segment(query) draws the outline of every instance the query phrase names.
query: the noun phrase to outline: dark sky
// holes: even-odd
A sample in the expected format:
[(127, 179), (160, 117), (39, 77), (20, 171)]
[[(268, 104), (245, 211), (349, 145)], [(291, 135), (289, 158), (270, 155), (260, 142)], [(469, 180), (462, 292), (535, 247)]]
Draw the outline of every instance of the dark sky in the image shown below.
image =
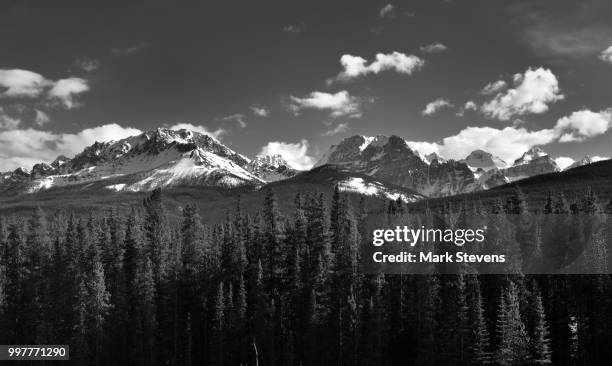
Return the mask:
[[(606, 62), (605, 50), (612, 45), (612, 1), (537, 0), (519, 1), (486, 0), (360, 1), (209, 1), (4, 1), (0, 13), (0, 70), (27, 70), (45, 77), (46, 83), (37, 95), (8, 95), (0, 77), (0, 118), (5, 118), (0, 136), (0, 170), (56, 152), (69, 152), (62, 133), (78, 134), (83, 130), (111, 124), (145, 130), (185, 123), (224, 133), (219, 138), (239, 152), (252, 157), (271, 141), (302, 144), (305, 139), (310, 147), (295, 159), (318, 158), (330, 145), (349, 135), (397, 134), (411, 141), (438, 142), (427, 147), (449, 155), (463, 154), (454, 141), (442, 142), (443, 138), (458, 135), (468, 127), (492, 127), (475, 131), (473, 148), (485, 147), (509, 160), (523, 151), (508, 152), (544, 142), (551, 155), (579, 158), (586, 154), (609, 156), (612, 97), (612, 54)], [(369, 66), (378, 53), (387, 54), (394, 52), (418, 57), (424, 64), (407, 74), (390, 66), (377, 71), (371, 68), (354, 77), (329, 82), (344, 69), (339, 60), (345, 54), (362, 57)], [(45, 133), (45, 147), (29, 141), (36, 153), (10, 153), (7, 140), (29, 129)], [(50, 90), (60, 79), (78, 78), (89, 90), (52, 98)], [(327, 109), (324, 99), (306, 100), (314, 91), (337, 97), (345, 90), (356, 113), (342, 109), (342, 101)], [(582, 110), (594, 112), (589, 115), (574, 115), (565, 131), (542, 132), (556, 127), (560, 118)], [(486, 96), (481, 91), (485, 85), (503, 79), (508, 87)], [(520, 86), (530, 68), (537, 75), (551, 78)], [(430, 115), (422, 114), (427, 104), (437, 99), (446, 100)], [(437, 42), (446, 47), (432, 52), (420, 48)], [(460, 111), (467, 101), (474, 101), (475, 110)], [(252, 107), (265, 108), (267, 116), (254, 115)], [(507, 134), (513, 136), (505, 148), (497, 147)], [(497, 99), (498, 103), (486, 111), (484, 105)], [(571, 142), (558, 142), (569, 131)], [(37, 134), (25, 132), (18, 135), (26, 139)], [(42, 111), (48, 118), (35, 119)]]

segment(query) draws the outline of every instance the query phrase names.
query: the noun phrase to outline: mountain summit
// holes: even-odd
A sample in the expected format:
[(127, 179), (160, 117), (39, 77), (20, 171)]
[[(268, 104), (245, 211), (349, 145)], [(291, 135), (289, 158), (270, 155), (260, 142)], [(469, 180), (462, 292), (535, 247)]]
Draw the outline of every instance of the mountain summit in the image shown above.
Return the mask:
[(263, 179), (247, 170), (250, 160), (230, 149), (213, 137), (186, 129), (174, 130), (161, 128), (117, 141), (97, 142), (88, 147), (71, 159), (61, 156), (51, 164), (36, 164), (31, 173), (22, 171), (5, 174), (0, 182), (0, 191), (15, 190), (29, 193), (53, 187), (104, 181), (109, 183), (104, 188), (120, 191), (144, 191), (162, 187), (196, 184), (207, 186), (234, 187), (245, 185), (256, 185), (266, 183)]
[(403, 187), (412, 189), (426, 196), (435, 197), (445, 196), (470, 191), (476, 189), (474, 176), (466, 164), (454, 161), (442, 162), (434, 159), (430, 165), (410, 148), (405, 140), (394, 135), (388, 137), (380, 135), (373, 137), (368, 137), (357, 135), (342, 140), (338, 145), (334, 145), (330, 149), (316, 165), (320, 166), (328, 164), (337, 166), (360, 173)]

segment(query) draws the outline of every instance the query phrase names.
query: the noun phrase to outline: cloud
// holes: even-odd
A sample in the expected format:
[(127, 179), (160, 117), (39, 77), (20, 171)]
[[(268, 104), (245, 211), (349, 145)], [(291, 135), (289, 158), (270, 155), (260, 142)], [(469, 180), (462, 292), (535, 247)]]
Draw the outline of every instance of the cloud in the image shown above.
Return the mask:
[(41, 75), (32, 71), (17, 69), (0, 69), (0, 97), (25, 97), (32, 98), (37, 97), (43, 93), (49, 82)]
[(556, 163), (559, 167), (562, 171), (563, 170), (573, 164), (575, 161), (573, 158), (569, 157), (558, 157), (554, 159)]
[(100, 61), (93, 59), (80, 59), (75, 62), (75, 63), (77, 67), (83, 71), (87, 72), (91, 72), (97, 70), (100, 66), (101, 65)]
[(599, 14), (584, 14), (583, 12), (598, 8), (590, 6), (583, 6), (576, 2), (577, 6), (581, 8), (576, 11), (569, 12), (570, 16), (565, 18), (556, 16), (550, 10), (545, 13), (528, 8), (529, 15), (523, 17), (516, 23), (522, 33), (522, 40), (532, 51), (536, 56), (549, 57), (590, 58), (598, 53), (607, 46), (612, 38), (612, 27), (609, 23), (598, 21)]
[(114, 48), (110, 51), (114, 54), (119, 55), (129, 55), (138, 52), (142, 50), (148, 46), (148, 44), (144, 42), (141, 42), (127, 47), (119, 48)]
[(481, 94), (486, 95), (493, 95), (507, 88), (507, 84), (506, 81), (502, 80), (497, 80), (499, 81), (492, 82), (487, 84), (480, 92)]
[(437, 42), (438, 43), (434, 43), (423, 46), (420, 47), (420, 51), (423, 53), (439, 53), (448, 50), (448, 47), (441, 43)]
[(363, 104), (372, 100), (351, 96), (348, 91), (343, 90), (334, 94), (316, 91), (311, 93), (306, 97), (302, 98), (290, 96), (290, 102), (288, 109), (296, 115), (300, 114), (303, 109), (313, 109), (330, 111), (330, 117), (335, 118), (341, 117), (358, 118), (363, 114), (362, 110)]
[(302, 32), (304, 28), (304, 23), (302, 22), (298, 24), (288, 25), (284, 27), (283, 28), (283, 32), (293, 34), (298, 34)]
[(612, 46), (609, 47), (600, 53), (599, 58), (601, 60), (607, 63), (612, 64)]
[(40, 110), (36, 109), (35, 112), (35, 116), (34, 121), (38, 126), (42, 126), (50, 122), (50, 117), (44, 112)]
[(327, 137), (336, 135), (347, 131), (349, 127), (349, 123), (340, 123), (334, 128), (329, 130), (322, 133), (321, 136)]
[(452, 107), (454, 106), (449, 100), (441, 98), (439, 98), (427, 104), (425, 108), (421, 113), (421, 114), (425, 116), (430, 116), (434, 114), (441, 109), (447, 107)]
[(560, 136), (559, 141), (564, 142), (582, 141), (606, 133), (612, 126), (612, 108), (610, 109), (598, 112), (593, 112), (589, 110), (583, 110), (575, 112), (568, 116), (562, 118), (558, 120), (555, 126), (555, 129)]
[(379, 13), (379, 17), (384, 18), (391, 18), (395, 17), (395, 9), (394, 5), (390, 4), (388, 4), (384, 6), (384, 7), (380, 9)]
[(309, 155), (308, 156), (309, 142), (305, 139), (303, 139), (299, 142), (295, 143), (277, 142), (279, 141), (270, 142), (261, 148), (260, 152), (257, 156), (271, 155), (280, 154), (287, 162), (293, 168), (301, 170), (306, 170), (311, 168), (315, 162), (315, 158)]
[(259, 117), (268, 117), (270, 114), (269, 108), (265, 106), (261, 105), (253, 104), (255, 105), (251, 105), (250, 108), (253, 114)]
[(210, 131), (205, 126), (199, 125), (194, 125), (190, 123), (178, 123), (168, 127), (169, 129), (176, 130), (184, 129), (193, 131), (208, 135), (213, 137), (219, 139), (224, 135), (227, 134), (227, 130), (222, 129), (220, 128), (214, 131)]
[(88, 83), (85, 79), (73, 77), (70, 78), (58, 80), (49, 91), (48, 94), (49, 99), (60, 104), (66, 108), (71, 109), (80, 105), (75, 100), (75, 96), (90, 90)]
[(564, 95), (560, 93), (559, 83), (556, 77), (549, 69), (539, 68), (536, 69), (528, 68), (524, 74), (515, 74), (513, 81), (515, 87), (504, 92), (499, 92), (493, 99), (482, 106), (482, 110), (487, 116), (501, 120), (506, 121), (513, 117), (528, 114), (540, 114), (545, 112), (549, 109), (548, 105), (564, 99)]
[(424, 61), (419, 57), (395, 51), (389, 54), (378, 53), (375, 60), (368, 65), (366, 60), (362, 57), (345, 54), (340, 58), (340, 62), (344, 70), (334, 78), (327, 81), (329, 85), (335, 81), (342, 81), (347, 82), (353, 79), (370, 74), (377, 74), (383, 71), (391, 70), (406, 75), (410, 75), (414, 72), (420, 70), (424, 65)]
[(79, 106), (75, 99), (76, 96), (90, 90), (87, 80), (81, 78), (73, 77), (62, 79), (55, 81), (47, 79), (43, 76), (37, 73), (25, 70), (17, 69), (0, 69), (0, 97), (13, 98), (25, 98), (36, 99), (40, 98), (47, 102), (59, 105), (69, 109)]
[(545, 145), (555, 141), (558, 135), (551, 129), (546, 129), (534, 131), (529, 131), (524, 128), (507, 127), (502, 129), (487, 127), (467, 127), (455, 135), (447, 137), (438, 142), (408, 142), (409, 146), (423, 154), (427, 154), (435, 152), (446, 158), (458, 160), (466, 157), (472, 151), (478, 149), (482, 149), (500, 157), (506, 161), (513, 161), (533, 146)]
[(475, 102), (470, 100), (471, 101), (467, 101), (463, 107), (455, 114), (460, 117), (464, 116), (465, 112), (469, 110), (477, 111), (478, 110), (478, 106)]
[(412, 141), (407, 142), (411, 148), (423, 154), (428, 154), (435, 152), (444, 157), (457, 160), (465, 158), (472, 150), (481, 149), (498, 156), (506, 161), (513, 161), (532, 147), (558, 142), (582, 141), (586, 139), (595, 137), (609, 131), (612, 127), (612, 108), (599, 112), (592, 112), (588, 110), (577, 111), (566, 117), (559, 119), (553, 128), (530, 131), (523, 127), (509, 126), (502, 129), (490, 127), (466, 127), (455, 135), (447, 137), (438, 142)]
[(240, 128), (244, 128), (248, 125), (247, 124), (245, 120), (245, 116), (242, 114), (239, 113), (231, 115), (222, 118), (222, 121), (233, 122), (237, 123)]
[(30, 168), (33, 164), (41, 162), (51, 162), (58, 155), (74, 156), (88, 146), (97, 141), (119, 140), (134, 135), (141, 134), (140, 130), (129, 127), (123, 127), (117, 124), (108, 124), (86, 129), (76, 133), (56, 133), (33, 129), (17, 129), (6, 131), (0, 131), (0, 171), (12, 170), (20, 166)]
[(0, 106), (0, 129), (3, 130), (11, 130), (17, 128), (21, 122), (21, 120), (20, 119), (9, 116), (2, 106), (1, 108)]

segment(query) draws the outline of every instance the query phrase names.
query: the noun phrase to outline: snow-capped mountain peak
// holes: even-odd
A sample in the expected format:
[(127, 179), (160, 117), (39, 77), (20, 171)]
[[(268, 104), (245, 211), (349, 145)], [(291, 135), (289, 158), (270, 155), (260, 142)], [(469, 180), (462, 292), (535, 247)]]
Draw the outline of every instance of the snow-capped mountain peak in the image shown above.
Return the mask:
[(121, 182), (109, 185), (114, 190), (126, 190), (137, 191), (186, 184), (231, 187), (243, 185), (260, 185), (266, 183), (262, 178), (247, 170), (250, 160), (232, 150), (211, 136), (190, 130), (173, 130), (161, 128), (117, 141), (96, 142), (86, 148), (72, 159), (60, 156), (51, 164), (41, 163), (34, 166), (31, 173), (24, 169), (12, 173), (10, 179), (4, 179), (3, 183), (11, 183), (0, 185), (0, 190), (14, 189), (23, 192), (32, 192), (56, 186), (62, 186), (102, 181)]
[(588, 155), (587, 155), (581, 159), (577, 161), (576, 161), (564, 169), (565, 170), (567, 170), (586, 165), (590, 164), (598, 160), (594, 159), (593, 159)]
[(388, 183), (415, 190), (422, 194), (430, 196), (442, 196), (461, 192), (474, 187), (474, 176), (470, 170), (465, 164), (453, 161), (439, 163), (430, 165), (417, 153), (411, 149), (403, 138), (393, 135), (368, 138), (360, 135), (344, 138), (339, 144), (333, 146), (315, 166), (320, 166), (328, 164), (364, 174)]
[(488, 171), (496, 168), (501, 169), (507, 166), (506, 162), (500, 158), (490, 153), (483, 150), (474, 150), (464, 159), (461, 161), (466, 163), (474, 171), (480, 168), (485, 171)]
[(287, 166), (289, 165), (282, 155), (278, 154), (273, 154), (275, 155), (262, 155), (258, 156), (250, 162), (254, 165), (267, 165), (272, 166), (277, 168), (281, 166)]
[(422, 157), (422, 159), (429, 164), (433, 163), (435, 161), (438, 163), (444, 163), (448, 161), (435, 152), (434, 152)]
[(514, 181), (537, 175), (557, 172), (561, 170), (555, 160), (553, 159), (539, 147), (533, 147), (523, 154), (520, 158), (515, 160), (514, 165), (503, 170), (503, 172), (510, 181)]
[(248, 171), (269, 182), (281, 180), (294, 176), (298, 171), (290, 166), (288, 162), (279, 154), (272, 155), (261, 155), (249, 162), (246, 168)]
[(514, 165), (515, 166), (519, 165), (526, 164), (538, 158), (544, 157), (549, 155), (541, 148), (542, 147), (536, 146), (530, 149), (524, 153), (521, 157), (515, 160)]

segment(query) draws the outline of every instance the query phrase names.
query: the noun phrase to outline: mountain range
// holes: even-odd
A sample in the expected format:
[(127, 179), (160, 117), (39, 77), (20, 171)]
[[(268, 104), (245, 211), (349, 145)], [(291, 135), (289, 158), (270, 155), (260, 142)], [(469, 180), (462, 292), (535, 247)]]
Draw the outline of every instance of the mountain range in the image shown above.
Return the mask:
[[(406, 140), (394, 135), (367, 137), (358, 135), (346, 138), (328, 150), (311, 171), (299, 171), (291, 167), (281, 155), (261, 156), (251, 159), (230, 149), (214, 137), (185, 129), (173, 130), (161, 128), (117, 141), (96, 142), (72, 158), (59, 156), (51, 163), (38, 163), (29, 171), (23, 168), (0, 174), (0, 195), (26, 194), (50, 190), (58, 187), (85, 190), (93, 186), (116, 192), (137, 192), (169, 187), (190, 186), (216, 187), (226, 189), (242, 188), (255, 190), (274, 182), (284, 181), (288, 184), (321, 175), (344, 191), (411, 202), (426, 197), (442, 197), (485, 190), (533, 176), (561, 171), (555, 160), (539, 147), (534, 147), (510, 164), (486, 151), (475, 150), (462, 160), (446, 159), (434, 153), (425, 156), (410, 148)], [(566, 168), (571, 169), (592, 163), (593, 159), (586, 157)]]

